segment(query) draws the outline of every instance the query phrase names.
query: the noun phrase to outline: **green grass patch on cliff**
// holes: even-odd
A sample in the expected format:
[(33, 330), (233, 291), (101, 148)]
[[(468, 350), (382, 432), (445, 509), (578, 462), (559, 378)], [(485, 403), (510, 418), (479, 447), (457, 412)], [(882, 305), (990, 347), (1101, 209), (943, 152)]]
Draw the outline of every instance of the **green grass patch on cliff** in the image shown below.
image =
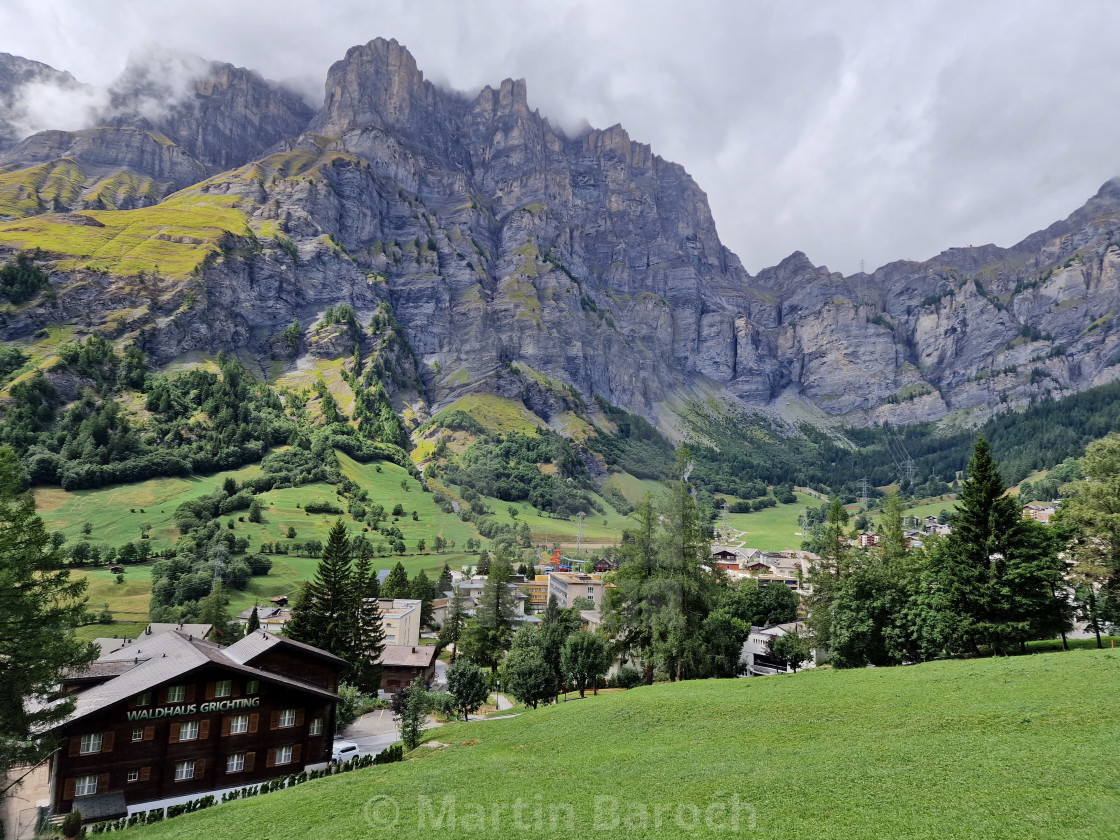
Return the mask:
[[(160, 204), (142, 209), (122, 211), (84, 211), (79, 214), (45, 215), (0, 224), (0, 244), (22, 249), (41, 248), (45, 253), (59, 256), (57, 267), (64, 270), (87, 268), (118, 275), (127, 275), (153, 270), (163, 276), (187, 277), (211, 254), (219, 254), (224, 240), (231, 235), (243, 235), (246, 231), (246, 215), (237, 208), (239, 197), (231, 195), (203, 195), (192, 193), (178, 193)], [(89, 218), (94, 224), (74, 223), (79, 216)]]
[[(1105, 650), (846, 671), (826, 669), (785, 676), (654, 685), (527, 712), (516, 718), (446, 726), (424, 734), (446, 746), (418, 749), (404, 762), (356, 771), (168, 820), (124, 835), (153, 840), (180, 838), (241, 839), (250, 825), (253, 836), (325, 838), (389, 836), (414, 837), (545, 838), (603, 836), (618, 838), (748, 837), (763, 840), (897, 840), (911, 838), (1010, 840), (1098, 840), (1115, 835), (1120, 818), (1120, 792), (1109, 769), (1115, 762), (1115, 722), (1120, 713), (1120, 652)], [(590, 783), (572, 785), (573, 773)]]

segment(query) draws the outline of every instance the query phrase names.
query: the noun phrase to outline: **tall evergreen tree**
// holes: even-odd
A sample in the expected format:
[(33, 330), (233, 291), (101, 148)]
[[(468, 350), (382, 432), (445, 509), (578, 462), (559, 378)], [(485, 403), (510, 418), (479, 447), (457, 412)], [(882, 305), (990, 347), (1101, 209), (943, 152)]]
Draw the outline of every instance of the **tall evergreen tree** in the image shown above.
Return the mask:
[(1062, 581), (1065, 565), (1058, 559), (1056, 542), (1045, 527), (1024, 519), (1014, 498), (1007, 495), (987, 441), (981, 436), (976, 443), (953, 519), (953, 532), (931, 551), (925, 584), (921, 588), (919, 613), (927, 651), (978, 652), (982, 645), (988, 645), (997, 653), (1007, 653), (1014, 645), (1024, 649), (1026, 640), (1037, 635), (1055, 635), (1068, 624), (1069, 606), (1055, 595)]
[(490, 573), (479, 598), (475, 617), (467, 623), (461, 642), (464, 655), (477, 664), (490, 667), (495, 674), (503, 652), (509, 647), (516, 610), (514, 596), (509, 585), (513, 572), (509, 561), (502, 553), (496, 553), (492, 559)]
[(356, 602), (355, 606), (354, 637), (351, 644), (351, 663), (353, 668), (349, 681), (367, 693), (375, 693), (380, 686), (381, 668), (379, 661), (385, 649), (385, 635), (379, 605), (380, 589), (376, 570), (372, 566), (372, 551), (367, 540), (357, 543), (356, 559), (352, 577), (352, 589)]
[(232, 620), (228, 608), (228, 600), (222, 580), (218, 578), (213, 581), (210, 593), (199, 602), (199, 622), (212, 625), (212, 633), (215, 640), (222, 644), (231, 644), (243, 636), (241, 625), (236, 621)]
[(446, 562), (435, 587), (437, 597), (441, 597), (443, 593), (451, 592), (453, 584), (453, 579), (450, 567)]
[(258, 611), (258, 607), (254, 606), (247, 623), (246, 634), (253, 632), (260, 629), (260, 623)]
[(295, 639), (328, 651), (349, 660), (353, 658), (352, 645), (357, 607), (352, 586), (350, 543), (344, 523), (339, 518), (331, 529), (313, 580), (304, 589), (293, 610), (292, 619), (288, 626), (288, 635)]
[(402, 563), (398, 561), (386, 579), (381, 588), (381, 597), (388, 599), (401, 599), (411, 597), (411, 585), (406, 571)]
[(455, 590), (449, 602), (446, 617), (439, 634), (439, 644), (442, 649), (449, 649), (452, 663), (456, 662), (459, 654), (459, 645), (466, 622), (466, 616), (463, 606), (463, 597), (459, 591)]
[(410, 596), (414, 599), (421, 600), (421, 609), (420, 622), (422, 627), (430, 627), (432, 623), (432, 603), (434, 592), (431, 582), (424, 571), (420, 570), (410, 583)]
[(65, 670), (81, 666), (97, 656), (91, 645), (77, 641), (74, 631), (85, 613), (85, 580), (71, 580), (60, 551), (36, 514), (33, 495), (23, 492), (19, 461), (10, 447), (0, 447), (0, 799), (7, 791), (6, 772), (18, 763), (39, 764), (58, 744), (43, 732), (45, 728), (66, 718), (73, 709), (74, 699), (59, 692), (60, 676)]

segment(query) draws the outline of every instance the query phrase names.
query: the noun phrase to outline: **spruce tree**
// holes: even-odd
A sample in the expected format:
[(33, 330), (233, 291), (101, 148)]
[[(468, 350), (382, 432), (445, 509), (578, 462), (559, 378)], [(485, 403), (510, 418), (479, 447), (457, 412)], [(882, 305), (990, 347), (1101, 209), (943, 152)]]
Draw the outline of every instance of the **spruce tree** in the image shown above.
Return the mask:
[(391, 571), (381, 588), (381, 597), (388, 599), (398, 599), (409, 598), (411, 594), (411, 585), (406, 571), (402, 563), (398, 562)]
[(295, 639), (328, 651), (349, 660), (353, 658), (351, 647), (354, 636), (353, 627), (356, 615), (356, 602), (351, 586), (352, 582), (350, 544), (344, 523), (339, 518), (331, 529), (313, 580), (306, 585), (293, 610), (293, 616), (288, 628), (288, 635)]
[(354, 623), (354, 638), (351, 645), (353, 670), (350, 681), (366, 693), (376, 692), (380, 686), (381, 668), (379, 661), (385, 649), (385, 636), (378, 602), (380, 591), (376, 570), (372, 568), (371, 558), (372, 554), (367, 542), (356, 542), (357, 546), (357, 558), (354, 569), (352, 587), (356, 597), (356, 619)]
[(421, 611), (420, 622), (422, 627), (430, 627), (433, 621), (432, 613), (433, 587), (425, 572), (420, 570), (410, 584), (410, 594), (413, 599), (421, 600)]
[(260, 623), (257, 606), (254, 606), (247, 623), (246, 634), (253, 632), (260, 629)]
[(1056, 541), (1045, 527), (1023, 519), (1016, 499), (1008, 496), (987, 442), (982, 436), (977, 439), (953, 520), (953, 532), (930, 552), (928, 572), (918, 600), (921, 630), (928, 655), (941, 651), (977, 653), (986, 644), (997, 654), (1009, 652), (1013, 645), (1023, 650), (1028, 637), (1058, 634), (1068, 623), (1069, 606), (1057, 595), (1065, 568), (1059, 559)]
[(441, 595), (452, 590), (453, 586), (453, 580), (451, 571), (449, 566), (446, 562), (436, 585), (436, 593)]
[(14, 451), (0, 446), (0, 798), (6, 790), (5, 773), (18, 763), (37, 764), (49, 755), (58, 744), (45, 734), (45, 728), (69, 716), (75, 700), (59, 692), (60, 674), (90, 661), (96, 657), (93, 647), (76, 639), (73, 629), (84, 617), (86, 581), (71, 579), (60, 552), (36, 514), (33, 495), (22, 491), (21, 467)]

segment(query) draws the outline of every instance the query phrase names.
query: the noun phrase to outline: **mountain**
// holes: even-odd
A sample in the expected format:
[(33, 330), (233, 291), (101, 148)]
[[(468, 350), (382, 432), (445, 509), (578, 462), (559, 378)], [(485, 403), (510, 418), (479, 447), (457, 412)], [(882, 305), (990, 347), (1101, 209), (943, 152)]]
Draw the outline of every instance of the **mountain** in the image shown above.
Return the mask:
[[(1010, 247), (954, 248), (922, 263), (898, 262), (845, 278), (797, 253), (752, 277), (720, 240), (705, 195), (682, 167), (661, 158), (617, 126), (569, 137), (530, 107), (525, 82), (511, 79), (471, 95), (441, 89), (425, 79), (409, 51), (380, 38), (352, 49), (328, 70), (323, 105), (314, 115), (291, 95), (248, 71), (207, 62), (178, 105), (154, 114), (151, 75), (127, 71), (113, 96), (114, 115), (106, 129), (32, 136), (7, 154), (20, 173), (59, 160), (90, 166), (92, 148), (114, 150), (107, 163), (181, 190), (99, 211), (63, 201), (64, 214), (42, 198), (21, 218), (0, 224), (0, 249), (43, 249), (53, 292), (3, 316), (0, 339), (23, 342), (53, 325), (76, 325), (138, 342), (158, 365), (196, 351), (239, 350), (256, 356), (264, 373), (305, 369), (319, 359), (381, 354), (385, 339), (378, 314), (388, 312), (407, 342), (380, 360), (397, 407), (414, 425), (466, 395), (482, 392), (517, 401), (554, 426), (576, 405), (595, 415), (594, 396), (642, 415), (678, 438), (691, 407), (755, 410), (854, 426), (945, 419), (973, 425), (1006, 408), (1079, 391), (1118, 378), (1120, 357), (1117, 214), (1120, 210), (1120, 182), (1110, 182), (1069, 218)], [(324, 322), (324, 312), (342, 304), (355, 310), (352, 326)], [(300, 339), (280, 338), (297, 319)]]
[(0, 153), (14, 145), (19, 140), (26, 107), (20, 95), (25, 86), (40, 83), (71, 91), (82, 87), (72, 75), (39, 62), (0, 52)]

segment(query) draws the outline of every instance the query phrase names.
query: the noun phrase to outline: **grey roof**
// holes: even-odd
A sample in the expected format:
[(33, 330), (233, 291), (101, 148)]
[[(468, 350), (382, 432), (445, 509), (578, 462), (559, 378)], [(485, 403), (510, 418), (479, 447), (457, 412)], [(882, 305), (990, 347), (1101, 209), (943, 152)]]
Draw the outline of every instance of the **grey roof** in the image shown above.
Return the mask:
[(205, 638), (213, 631), (213, 625), (200, 623), (191, 624), (173, 623), (150, 623), (142, 636), (152, 636), (172, 631), (176, 631), (199, 638)]
[[(75, 709), (67, 719), (57, 724), (56, 728), (182, 676), (202, 666), (213, 663), (239, 671), (254, 678), (286, 685), (332, 699), (337, 696), (319, 686), (284, 675), (252, 667), (229, 654), (234, 648), (223, 648), (216, 644), (171, 631), (144, 638), (129, 646), (105, 655), (93, 663), (91, 667), (120, 669), (116, 676), (77, 695)], [(327, 657), (338, 659), (330, 654), (305, 645), (299, 645)]]
[(437, 653), (437, 647), (433, 645), (386, 645), (377, 663), (383, 666), (428, 667), (433, 663)]
[(319, 657), (343, 666), (348, 666), (347, 661), (319, 648), (262, 630), (257, 630), (247, 635), (223, 651), (226, 656), (238, 663), (247, 664), (259, 656), (277, 646), (291, 647), (299, 651)]

